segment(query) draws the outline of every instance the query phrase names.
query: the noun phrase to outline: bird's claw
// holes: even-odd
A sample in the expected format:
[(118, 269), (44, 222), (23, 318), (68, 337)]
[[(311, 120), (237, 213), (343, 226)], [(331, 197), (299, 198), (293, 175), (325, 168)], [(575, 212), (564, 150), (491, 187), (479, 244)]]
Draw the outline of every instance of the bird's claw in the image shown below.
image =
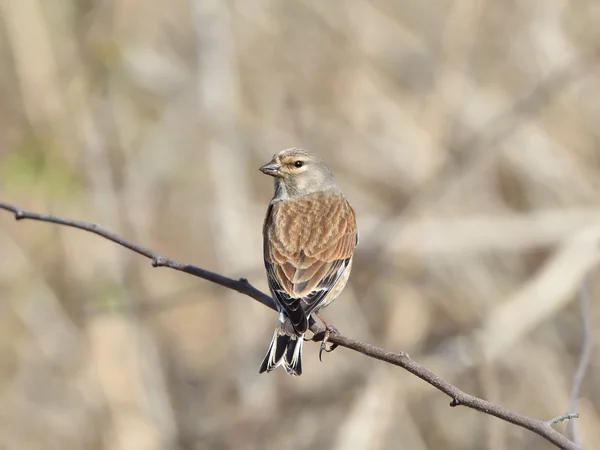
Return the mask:
[(339, 334), (339, 332), (334, 326), (328, 325), (325, 329), (324, 336), (320, 346), (319, 359), (322, 363), (322, 352), (324, 351), (328, 353), (333, 351), (338, 345), (333, 342), (329, 348), (327, 348), (327, 344), (331, 335), (334, 334)]

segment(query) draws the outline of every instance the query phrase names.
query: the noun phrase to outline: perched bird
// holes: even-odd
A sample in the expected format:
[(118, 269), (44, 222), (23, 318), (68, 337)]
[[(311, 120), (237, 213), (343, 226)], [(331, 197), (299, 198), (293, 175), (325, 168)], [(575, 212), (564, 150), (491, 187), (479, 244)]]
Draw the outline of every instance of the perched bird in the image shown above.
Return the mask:
[(323, 161), (310, 151), (292, 147), (275, 154), (271, 161), (260, 168), (262, 172), (274, 178), (274, 196), (269, 204), (263, 227), (264, 249), (264, 261), (270, 290), (279, 312), (279, 322), (259, 372), (269, 372), (282, 364), (288, 374), (299, 376), (302, 372), (302, 349), (305, 333), (309, 326), (309, 317), (314, 313), (325, 325), (326, 331), (321, 350), (325, 345), (330, 333), (338, 332), (319, 315), (319, 311), (330, 304), (342, 291), (349, 277), (354, 250), (359, 241), (354, 210), (342, 193), (330, 171)]

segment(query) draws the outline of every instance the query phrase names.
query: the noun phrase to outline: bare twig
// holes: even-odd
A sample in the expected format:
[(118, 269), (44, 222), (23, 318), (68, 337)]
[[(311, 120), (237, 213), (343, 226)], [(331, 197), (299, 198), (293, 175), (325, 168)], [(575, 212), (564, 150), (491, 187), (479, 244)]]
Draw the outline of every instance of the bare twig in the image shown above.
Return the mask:
[(571, 422), (573, 418), (574, 419), (579, 417), (579, 413), (568, 413), (556, 417), (546, 422), (549, 425), (553, 425), (559, 423), (561, 423), (567, 421)]
[(93, 233), (120, 245), (150, 259), (153, 267), (166, 267), (193, 275), (220, 285), (251, 297), (271, 309), (275, 309), (275, 305), (270, 297), (254, 287), (244, 278), (236, 280), (214, 273), (193, 265), (185, 264), (164, 256), (159, 253), (127, 240), (116, 234), (101, 227), (96, 224), (82, 221), (67, 219), (48, 214), (42, 214), (24, 210), (4, 202), (0, 202), (0, 208), (14, 213), (16, 220), (27, 219), (53, 223), (80, 229)]
[[(554, 429), (552, 425), (560, 421), (574, 418), (578, 415), (570, 413), (548, 421), (540, 420), (511, 411), (503, 407), (468, 394), (438, 376), (411, 359), (409, 355), (403, 352), (396, 353), (340, 335), (334, 335), (329, 338), (330, 342), (373, 358), (401, 367), (447, 395), (452, 399), (450, 403), (452, 407), (461, 405), (498, 418), (534, 432), (559, 448), (565, 450), (581, 450), (578, 445)], [(266, 306), (275, 309), (274, 303), (270, 297), (254, 287), (245, 278), (232, 279), (195, 266), (178, 262), (128, 240), (93, 223), (67, 219), (51, 215), (24, 210), (13, 205), (0, 201), (0, 208), (12, 212), (17, 220), (29, 219), (53, 223), (80, 229), (94, 233), (131, 250), (150, 259), (154, 267), (166, 267), (196, 276), (249, 296)], [(321, 342), (324, 330), (318, 330), (314, 324), (311, 329), (316, 333), (311, 340)]]

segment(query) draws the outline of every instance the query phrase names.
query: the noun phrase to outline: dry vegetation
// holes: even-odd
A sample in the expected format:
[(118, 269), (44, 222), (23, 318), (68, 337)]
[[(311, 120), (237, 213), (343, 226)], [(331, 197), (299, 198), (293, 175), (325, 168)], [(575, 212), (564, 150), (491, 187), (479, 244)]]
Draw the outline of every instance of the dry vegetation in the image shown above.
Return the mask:
[[(462, 389), (531, 416), (547, 419), (567, 411), (583, 333), (577, 294), (583, 278), (599, 262), (600, 212), (600, 82), (598, 53), (600, 9), (596, 1), (393, 1), (145, 0), (0, 0), (0, 199), (31, 209), (95, 222), (165, 254), (234, 277), (243, 276), (264, 290), (260, 226), (273, 186), (256, 168), (283, 147), (302, 146), (316, 150), (329, 162), (357, 211), (362, 238), (349, 286), (325, 315), (346, 335), (393, 350), (401, 350)], [(317, 362), (318, 345), (306, 344), (305, 375), (295, 379), (281, 372), (258, 376), (258, 367), (271, 337), (275, 313), (251, 299), (180, 273), (149, 267), (147, 260), (88, 233), (35, 222), (14, 222), (9, 213), (0, 216), (0, 449), (45, 449), (270, 449), (469, 450), (548, 449), (551, 445), (533, 434), (474, 411), (448, 407), (448, 398), (404, 371), (340, 348)], [(600, 448), (600, 367), (596, 348), (582, 389), (577, 430), (587, 449)], [(599, 274), (589, 284), (591, 330), (600, 329)]]

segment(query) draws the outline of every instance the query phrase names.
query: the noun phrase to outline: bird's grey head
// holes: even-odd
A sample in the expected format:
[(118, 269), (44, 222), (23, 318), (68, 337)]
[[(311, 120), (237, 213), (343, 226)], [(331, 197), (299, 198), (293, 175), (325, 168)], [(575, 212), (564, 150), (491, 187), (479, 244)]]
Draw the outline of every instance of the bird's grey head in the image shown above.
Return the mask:
[(307, 150), (299, 148), (291, 148), (282, 151), (274, 155), (271, 161), (260, 168), (262, 172), (273, 177), (275, 181), (275, 192), (274, 199), (277, 200), (300, 197), (314, 193), (329, 190), (339, 190), (332, 173), (321, 159), (313, 153)]

